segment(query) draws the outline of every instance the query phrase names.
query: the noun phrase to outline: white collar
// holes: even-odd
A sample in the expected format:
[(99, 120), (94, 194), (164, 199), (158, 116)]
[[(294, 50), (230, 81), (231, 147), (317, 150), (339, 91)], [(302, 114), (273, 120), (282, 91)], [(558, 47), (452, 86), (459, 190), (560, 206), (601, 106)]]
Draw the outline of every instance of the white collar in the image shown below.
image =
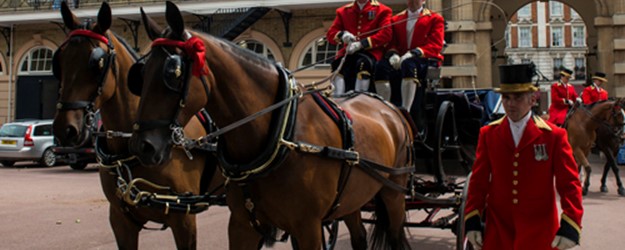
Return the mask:
[(366, 2), (361, 4), (361, 3), (357, 1), (356, 3), (357, 3), (361, 11), (363, 9), (369, 1)]
[(423, 9), (423, 6), (414, 12), (410, 11), (410, 9), (407, 9), (408, 17), (410, 17), (419, 16)]
[(512, 121), (508, 116), (508, 119), (511, 125), (518, 128), (523, 127), (528, 121), (532, 114), (532, 113), (531, 109), (523, 118), (516, 122)]

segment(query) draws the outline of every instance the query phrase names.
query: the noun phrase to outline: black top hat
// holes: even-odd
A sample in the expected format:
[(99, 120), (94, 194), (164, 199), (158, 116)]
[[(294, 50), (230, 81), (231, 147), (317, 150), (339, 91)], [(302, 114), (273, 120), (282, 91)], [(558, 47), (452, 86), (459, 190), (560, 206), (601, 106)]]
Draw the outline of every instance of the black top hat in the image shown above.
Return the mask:
[(561, 76), (570, 77), (571, 77), (572, 73), (573, 73), (572, 70), (565, 68), (562, 67), (560, 73)]
[(532, 82), (532, 78), (535, 73), (535, 64), (516, 64), (514, 65), (499, 65), (500, 79), (500, 88), (495, 88), (496, 92), (504, 93), (525, 92), (534, 92), (538, 90), (536, 86)]
[(594, 80), (596, 79), (601, 81), (605, 83), (608, 82), (606, 76), (606, 74), (602, 72), (595, 72), (595, 73), (592, 77), (593, 81)]

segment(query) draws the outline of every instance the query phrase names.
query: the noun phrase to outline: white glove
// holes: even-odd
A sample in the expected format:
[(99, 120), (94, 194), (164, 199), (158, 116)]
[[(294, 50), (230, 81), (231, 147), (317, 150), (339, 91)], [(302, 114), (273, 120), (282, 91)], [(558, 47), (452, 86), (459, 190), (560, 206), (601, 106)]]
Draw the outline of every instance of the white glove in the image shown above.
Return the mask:
[(581, 104), (582, 102), (583, 104), (583, 100), (582, 99), (578, 97), (577, 99), (576, 97), (576, 102)]
[(572, 101), (568, 99), (566, 99), (565, 101), (565, 105), (566, 104), (570, 106), (573, 106), (573, 101)]
[(414, 55), (409, 51), (407, 52), (401, 57), (400, 61), (400, 65), (406, 60), (413, 57)]
[(348, 45), (347, 50), (347, 54), (349, 55), (353, 54), (358, 51), (362, 49), (363, 47), (361, 43), (359, 42), (352, 42)]
[(575, 242), (565, 237), (558, 235), (556, 235), (551, 245), (552, 249), (556, 247), (561, 250), (573, 248), (576, 244)]
[(357, 39), (353, 34), (348, 31), (343, 31), (343, 36), (342, 34), (341, 40), (346, 44), (353, 42), (355, 42)]
[(399, 70), (401, 66), (401, 60), (399, 56), (400, 55), (394, 54), (389, 58), (389, 62), (390, 64), (395, 70)]
[(479, 231), (470, 231), (466, 233), (466, 237), (472, 245), (476, 250), (480, 250), (482, 247), (482, 233)]

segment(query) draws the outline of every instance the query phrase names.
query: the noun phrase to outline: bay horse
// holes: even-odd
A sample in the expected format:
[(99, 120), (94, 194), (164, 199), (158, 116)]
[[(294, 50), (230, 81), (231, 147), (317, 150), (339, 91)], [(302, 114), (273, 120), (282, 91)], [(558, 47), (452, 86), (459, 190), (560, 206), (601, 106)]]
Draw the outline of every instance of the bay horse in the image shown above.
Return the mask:
[(341, 108), (331, 108), (327, 116), (322, 107), (332, 107), (334, 101), (304, 90), (287, 72), (267, 59), (229, 42), (204, 34), (186, 30), (182, 16), (177, 6), (168, 1), (166, 7), (167, 29), (163, 30), (141, 10), (146, 32), (153, 41), (152, 50), (144, 65), (138, 64), (137, 74), (128, 77), (139, 80), (130, 82), (131, 91), (141, 93), (138, 117), (130, 143), (131, 152), (144, 162), (156, 164), (166, 161), (172, 148), (171, 127), (184, 123), (198, 110), (205, 108), (220, 129), (217, 154), (219, 165), (227, 179), (226, 196), (231, 214), (228, 227), (229, 249), (256, 249), (277, 228), (284, 230), (294, 238), (298, 249), (322, 249), (322, 222), (344, 217), (355, 249), (366, 249), (366, 233), (360, 219), (360, 208), (373, 199), (376, 203), (376, 220), (371, 239), (372, 249), (409, 249), (404, 231), (405, 213), (405, 191), (408, 175), (413, 169), (411, 156), (413, 139), (412, 131), (398, 109), (378, 98), (362, 94), (341, 101)]
[(573, 150), (573, 154), (580, 169), (580, 178), (583, 183), (582, 194), (586, 195), (590, 185), (590, 179), (591, 167), (587, 158), (594, 144), (597, 148), (603, 152), (607, 159), (601, 180), (601, 190), (608, 192), (605, 183), (610, 168), (615, 173), (619, 195), (625, 196), (625, 189), (620, 179), (618, 166), (615, 157), (622, 139), (620, 139), (625, 121), (625, 114), (623, 110), (625, 103), (625, 99), (619, 99), (615, 101), (605, 101), (594, 103), (588, 106), (580, 105), (576, 105), (567, 117), (564, 127), (566, 128), (569, 142)]
[[(111, 10), (107, 3), (103, 2), (97, 16), (97, 23), (81, 25), (64, 1), (61, 6), (61, 13), (66, 27), (71, 31), (66, 40), (55, 53), (53, 60), (53, 73), (60, 81), (60, 96), (53, 127), (55, 136), (63, 146), (78, 146), (90, 140), (90, 132), (95, 126), (91, 122), (94, 111), (99, 109), (105, 129), (110, 132), (108, 137), (99, 137), (97, 145), (100, 179), (103, 191), (109, 203), (109, 220), (119, 249), (137, 249), (139, 233), (145, 226), (146, 222), (151, 221), (163, 224), (163, 229), (170, 226), (178, 249), (195, 249), (197, 232), (195, 213), (206, 209), (205, 204), (190, 204), (187, 211), (177, 211), (176, 200), (170, 201), (152, 196), (162, 194), (183, 200), (193, 198), (201, 193), (201, 185), (208, 185), (208, 181), (200, 178), (210, 178), (209, 191), (215, 189), (224, 181), (219, 173), (211, 177), (216, 168), (215, 163), (207, 163), (212, 169), (205, 168), (205, 163), (213, 158), (195, 151), (195, 160), (188, 159), (186, 153), (178, 149), (172, 151), (172, 161), (155, 166), (145, 166), (137, 163), (129, 153), (127, 143), (132, 127), (132, 122), (138, 109), (139, 99), (128, 91), (126, 77), (131, 65), (137, 60), (137, 55), (122, 39), (109, 30), (112, 21)], [(185, 128), (185, 133), (191, 136), (199, 137), (206, 134), (203, 125), (194, 117)]]

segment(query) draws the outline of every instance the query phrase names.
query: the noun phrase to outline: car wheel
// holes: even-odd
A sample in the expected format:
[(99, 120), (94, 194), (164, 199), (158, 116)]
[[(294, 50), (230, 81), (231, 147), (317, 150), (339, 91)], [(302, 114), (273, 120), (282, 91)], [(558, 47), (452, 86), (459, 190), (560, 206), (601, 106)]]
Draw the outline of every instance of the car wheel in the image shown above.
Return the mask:
[(16, 163), (13, 161), (0, 161), (1, 164), (6, 167), (11, 167)]
[(75, 170), (81, 170), (85, 169), (88, 164), (87, 162), (78, 162), (70, 164), (70, 167)]
[(44, 151), (44, 152), (41, 159), (40, 164), (47, 167), (53, 167), (56, 163), (56, 156), (50, 147)]

